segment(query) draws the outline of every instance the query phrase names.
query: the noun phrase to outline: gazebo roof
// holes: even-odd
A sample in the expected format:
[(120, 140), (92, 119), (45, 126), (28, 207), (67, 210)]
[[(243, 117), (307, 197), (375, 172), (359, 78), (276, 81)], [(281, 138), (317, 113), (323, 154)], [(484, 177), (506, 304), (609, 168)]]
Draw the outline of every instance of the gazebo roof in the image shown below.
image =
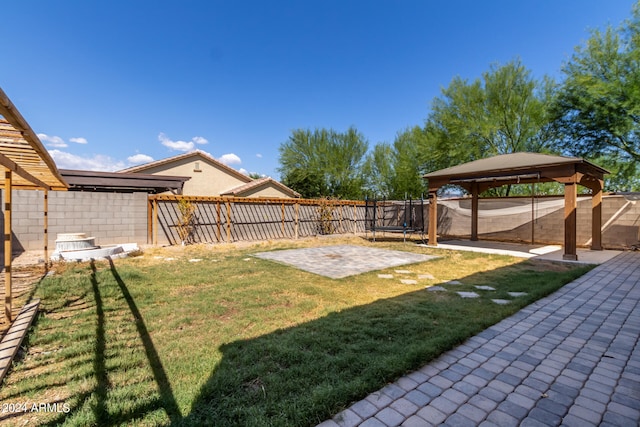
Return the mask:
[(550, 169), (559, 166), (576, 165), (589, 170), (598, 174), (606, 174), (610, 172), (600, 167), (581, 158), (524, 152), (518, 152), (516, 153), (506, 154), (478, 160), (470, 162), (433, 172), (424, 175), (423, 178), (429, 179), (454, 177), (458, 179), (484, 176), (482, 177), (513, 175), (534, 173), (546, 169)]
[[(581, 158), (558, 156), (536, 153), (519, 152), (478, 160), (426, 174), (422, 177), (428, 179), (430, 206), (430, 218), (437, 218), (437, 191), (443, 186), (451, 184), (460, 185), (472, 194), (472, 211), (471, 240), (478, 240), (478, 195), (488, 189), (505, 185), (545, 182), (557, 182), (565, 185), (565, 250), (564, 259), (577, 260), (576, 249), (577, 183), (592, 189), (593, 206), (592, 213), (592, 248), (601, 249), (601, 204), (604, 175), (610, 172)], [(437, 245), (437, 221), (429, 221), (429, 245)]]
[[(68, 186), (57, 169), (55, 163), (34, 132), (26, 121), (12, 103), (2, 89), (0, 89), (0, 165), (7, 167), (17, 175), (13, 178), (12, 186), (15, 190), (43, 188), (50, 190), (66, 190)], [(4, 180), (0, 180), (0, 188), (4, 188)]]

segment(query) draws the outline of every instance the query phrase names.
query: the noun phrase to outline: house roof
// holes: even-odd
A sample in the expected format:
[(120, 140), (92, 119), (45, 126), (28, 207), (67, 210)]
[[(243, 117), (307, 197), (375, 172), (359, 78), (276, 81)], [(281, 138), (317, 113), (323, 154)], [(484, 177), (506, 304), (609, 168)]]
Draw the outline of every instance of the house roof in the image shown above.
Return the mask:
[(136, 166), (121, 170), (120, 173), (134, 173), (143, 172), (156, 167), (170, 164), (177, 161), (192, 158), (200, 158), (205, 161), (210, 163), (242, 181), (247, 182), (251, 182), (252, 178), (218, 161), (208, 154), (200, 150), (196, 150), (191, 152), (167, 158)]
[(256, 179), (246, 184), (236, 187), (221, 194), (221, 195), (226, 196), (241, 196), (248, 191), (253, 190), (266, 185), (270, 184), (276, 187), (285, 193), (295, 198), (299, 198), (302, 196), (295, 191), (281, 183), (269, 177), (264, 178)]
[(517, 153), (505, 154), (466, 163), (426, 174), (422, 177), (428, 179), (449, 177), (453, 176), (458, 177), (469, 177), (485, 175), (499, 175), (517, 173), (524, 171), (531, 171), (541, 168), (547, 168), (572, 164), (583, 165), (597, 172), (604, 174), (610, 173), (608, 171), (581, 158), (550, 155), (537, 153), (519, 152)]
[[(65, 190), (67, 185), (57, 169), (55, 163), (35, 133), (1, 88), (0, 90), (0, 164), (12, 170), (15, 174), (12, 178), (12, 188), (17, 189), (30, 189), (43, 188), (51, 190)], [(0, 180), (0, 188), (4, 188), (4, 180)]]
[(149, 174), (113, 172), (104, 172), (62, 169), (59, 171), (69, 185), (70, 190), (86, 191), (117, 192), (136, 192), (159, 193), (167, 191), (176, 191), (180, 193), (186, 180), (192, 179), (190, 177), (180, 176), (153, 175)]

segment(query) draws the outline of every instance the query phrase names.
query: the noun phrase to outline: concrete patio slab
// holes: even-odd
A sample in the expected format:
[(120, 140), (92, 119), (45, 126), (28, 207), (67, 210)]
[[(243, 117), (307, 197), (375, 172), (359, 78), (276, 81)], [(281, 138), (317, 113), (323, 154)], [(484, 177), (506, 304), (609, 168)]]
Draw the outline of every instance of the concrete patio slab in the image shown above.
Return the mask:
[(423, 244), (419, 244), (419, 246), (441, 249), (467, 251), (492, 254), (512, 256), (522, 258), (548, 260), (552, 261), (582, 263), (589, 264), (601, 264), (619, 255), (623, 251), (611, 250), (594, 251), (587, 249), (577, 249), (578, 261), (573, 261), (563, 260), (563, 251), (561, 246), (553, 245), (537, 245), (514, 243), (499, 242), (479, 240), (480, 241), (460, 240), (447, 240), (439, 243), (436, 247)]
[[(402, 251), (374, 248), (352, 245), (335, 245), (322, 247), (281, 250), (257, 253), (252, 256), (259, 258), (279, 262), (306, 271), (334, 279), (338, 279), (362, 273), (410, 264), (428, 261), (439, 257)], [(396, 270), (397, 273), (405, 270)]]

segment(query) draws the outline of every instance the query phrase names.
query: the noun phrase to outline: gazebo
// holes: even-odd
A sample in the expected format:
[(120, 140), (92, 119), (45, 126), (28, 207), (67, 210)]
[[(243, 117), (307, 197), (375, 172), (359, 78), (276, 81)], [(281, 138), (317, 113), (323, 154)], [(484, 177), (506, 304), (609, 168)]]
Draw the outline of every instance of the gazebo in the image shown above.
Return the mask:
[(576, 218), (577, 204), (577, 186), (581, 185), (590, 189), (592, 197), (592, 250), (601, 250), (602, 194), (604, 176), (608, 171), (581, 158), (559, 156), (535, 153), (519, 152), (478, 160), (426, 174), (422, 177), (428, 180), (430, 208), (428, 236), (429, 245), (437, 246), (437, 191), (443, 186), (452, 184), (460, 186), (472, 195), (471, 240), (478, 240), (478, 195), (486, 190), (506, 185), (557, 182), (564, 184), (564, 260), (577, 260), (577, 222)]
[(5, 317), (12, 322), (12, 278), (11, 274), (12, 250), (12, 230), (11, 207), (12, 190), (33, 190), (40, 189), (44, 191), (44, 248), (46, 260), (48, 236), (47, 232), (48, 190), (66, 190), (68, 186), (58, 171), (54, 162), (34, 132), (1, 88), (0, 91), (0, 165), (4, 170), (4, 180), (0, 180), (0, 188), (4, 189), (4, 258), (5, 280)]

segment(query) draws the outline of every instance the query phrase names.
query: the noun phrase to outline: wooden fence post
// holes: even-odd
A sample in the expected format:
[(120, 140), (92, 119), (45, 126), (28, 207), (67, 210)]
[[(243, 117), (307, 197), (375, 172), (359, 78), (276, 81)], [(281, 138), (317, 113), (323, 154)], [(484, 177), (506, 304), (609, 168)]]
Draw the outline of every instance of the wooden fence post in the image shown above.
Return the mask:
[(216, 201), (216, 212), (217, 216), (216, 221), (216, 238), (219, 243), (221, 239), (221, 210), (220, 201)]
[(226, 223), (226, 232), (227, 236), (226, 241), (227, 243), (231, 243), (231, 208), (230, 203), (231, 202), (227, 201), (225, 202), (227, 214)]
[(294, 231), (295, 239), (298, 239), (299, 237), (299, 203), (295, 203), (295, 212), (294, 227)]
[(154, 199), (153, 208), (154, 212), (153, 227), (153, 245), (157, 247), (158, 241), (158, 203), (157, 199)]
[(353, 209), (353, 232), (355, 236), (357, 233), (357, 206), (354, 202)]

